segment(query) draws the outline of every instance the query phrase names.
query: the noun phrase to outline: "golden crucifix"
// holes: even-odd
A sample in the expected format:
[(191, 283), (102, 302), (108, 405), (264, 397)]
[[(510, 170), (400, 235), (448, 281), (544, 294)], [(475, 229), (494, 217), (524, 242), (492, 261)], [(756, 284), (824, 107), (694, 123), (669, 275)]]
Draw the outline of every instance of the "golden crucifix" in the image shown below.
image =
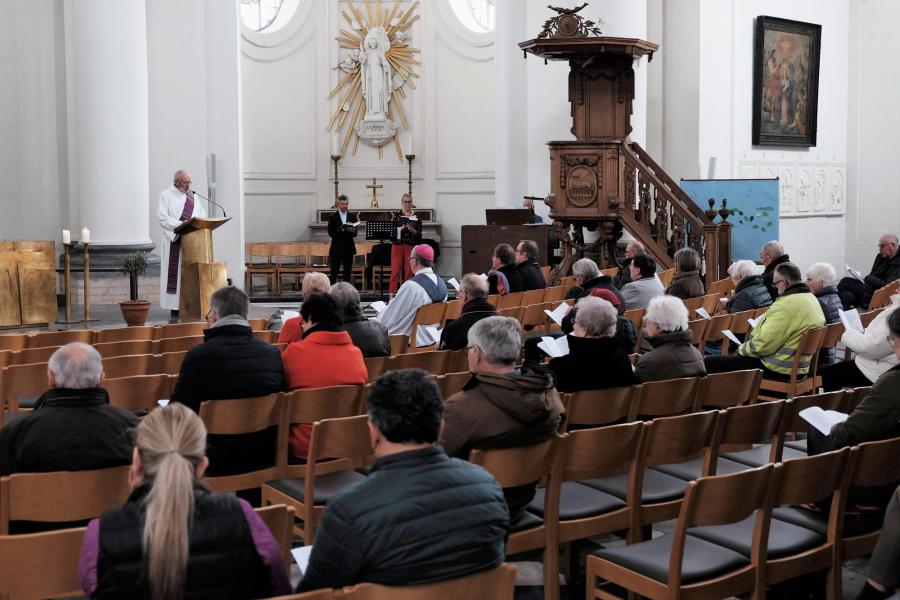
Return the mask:
[(383, 188), (383, 184), (377, 184), (377, 180), (374, 176), (372, 179), (372, 184), (366, 185), (365, 187), (372, 190), (372, 198), (370, 208), (379, 208), (377, 197), (377, 189)]

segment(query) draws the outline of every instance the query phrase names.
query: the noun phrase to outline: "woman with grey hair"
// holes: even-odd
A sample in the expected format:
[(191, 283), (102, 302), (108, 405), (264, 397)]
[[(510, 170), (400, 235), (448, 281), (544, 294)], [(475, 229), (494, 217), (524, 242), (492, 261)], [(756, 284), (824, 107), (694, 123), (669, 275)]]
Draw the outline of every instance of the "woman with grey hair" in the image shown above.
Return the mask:
[(734, 313), (766, 307), (772, 305), (772, 298), (765, 285), (761, 274), (757, 273), (757, 265), (751, 260), (739, 260), (729, 265), (728, 272), (735, 286), (733, 296), (725, 303), (725, 308), (728, 313)]
[(674, 254), (674, 261), (676, 271), (666, 293), (684, 300), (685, 299), (703, 296), (706, 292), (700, 276), (701, 259), (698, 252), (690, 248), (682, 248)]
[(577, 300), (573, 334), (563, 338), (568, 341), (569, 353), (561, 357), (553, 358), (548, 366), (556, 377), (556, 389), (563, 393), (632, 385), (637, 383), (628, 356), (615, 338), (618, 312), (609, 301), (596, 297), (590, 296)]
[(343, 328), (349, 335), (353, 344), (361, 350), (364, 358), (390, 355), (390, 344), (387, 329), (383, 324), (366, 318), (361, 311), (359, 293), (353, 285), (347, 282), (340, 282), (331, 286), (329, 293), (335, 301), (341, 318)]
[[(836, 323), (840, 321), (839, 310), (843, 309), (836, 284), (837, 277), (834, 267), (827, 263), (822, 262), (811, 265), (806, 272), (805, 284), (816, 297), (825, 316), (826, 324)], [(834, 348), (823, 348), (820, 352), (818, 365), (825, 366), (837, 362)]]
[(688, 326), (688, 312), (682, 300), (671, 296), (662, 296), (651, 299), (643, 319), (646, 333), (646, 339), (654, 349), (641, 356), (637, 362), (635, 374), (641, 382), (687, 377), (704, 376), (706, 372), (702, 354), (691, 343), (691, 333)]

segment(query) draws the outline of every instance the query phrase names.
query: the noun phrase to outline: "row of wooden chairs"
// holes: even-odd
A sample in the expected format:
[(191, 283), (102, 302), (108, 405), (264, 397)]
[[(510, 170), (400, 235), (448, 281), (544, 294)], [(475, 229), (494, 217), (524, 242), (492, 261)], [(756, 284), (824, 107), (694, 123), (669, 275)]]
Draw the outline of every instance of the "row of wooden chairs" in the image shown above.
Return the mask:
[(440, 351), (434, 350), (426, 352), (408, 353), (387, 357), (372, 357), (364, 359), (369, 377), (369, 381), (373, 381), (386, 372), (392, 370), (412, 368), (418, 368), (435, 375), (468, 371), (468, 348), (457, 351)]
[[(300, 290), (300, 284), (306, 273), (321, 272), (328, 273), (330, 269), (329, 260), (330, 242), (284, 242), (282, 243), (248, 243), (245, 247), (246, 266), (245, 277), (245, 289), (252, 290), (253, 277), (265, 277), (267, 289), (280, 295), (284, 292), (283, 283), (285, 277), (293, 278), (293, 290), (298, 294)], [(352, 278), (360, 281), (363, 290), (368, 289), (364, 274), (369, 255), (376, 244), (371, 242), (355, 242), (356, 252), (352, 268)]]

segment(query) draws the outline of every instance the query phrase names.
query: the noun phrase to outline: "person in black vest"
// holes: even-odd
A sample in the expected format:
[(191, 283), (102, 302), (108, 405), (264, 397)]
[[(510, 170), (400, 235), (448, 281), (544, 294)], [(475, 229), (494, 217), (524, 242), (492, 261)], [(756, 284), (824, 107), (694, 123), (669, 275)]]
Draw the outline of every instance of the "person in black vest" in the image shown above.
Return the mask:
[[(389, 335), (410, 335), (417, 310), (427, 304), (447, 301), (447, 288), (445, 282), (435, 274), (433, 268), (435, 257), (434, 249), (429, 244), (420, 244), (412, 249), (409, 258), (411, 269), (415, 275), (401, 285), (396, 296), (389, 303), (387, 307), (377, 315), (376, 320), (386, 326)], [(420, 346), (435, 344), (420, 328), (416, 342)]]
[(457, 298), (462, 304), (461, 315), (446, 325), (441, 334), (439, 350), (458, 350), (468, 347), (468, 331), (474, 324), (480, 320), (497, 314), (495, 308), (486, 300), (488, 289), (487, 282), (478, 275), (470, 273), (464, 276), (460, 284), (460, 288)]
[[(261, 397), (284, 390), (284, 375), (281, 354), (277, 348), (255, 337), (248, 321), (249, 299), (243, 291), (233, 287), (225, 287), (214, 292), (210, 298), (207, 320), (210, 326), (204, 333), (205, 342), (190, 349), (185, 356), (170, 401), (184, 404), (199, 414), (201, 402), (208, 400)], [(273, 459), (276, 432), (274, 427), (263, 431), (238, 435), (211, 435), (209, 441), (210, 473), (220, 475), (244, 472), (271, 465)]]
[(353, 261), (356, 251), (354, 240), (357, 234), (357, 228), (353, 225), (359, 222), (359, 214), (352, 214), (348, 212), (349, 200), (347, 196), (342, 194), (338, 197), (337, 206), (338, 210), (329, 217), (328, 224), (328, 234), (332, 240), (329, 251), (330, 281), (337, 282), (338, 270), (342, 267), (344, 281), (352, 282), (351, 274)]
[(510, 244), (501, 244), (495, 247), (492, 258), (492, 269), (488, 272), (489, 294), (505, 294), (523, 291), (522, 280), (516, 266), (516, 253)]
[(546, 288), (546, 282), (537, 259), (539, 250), (538, 246), (534, 241), (528, 240), (521, 240), (518, 244), (516, 251), (516, 266), (522, 282), (522, 287), (523, 291)]
[(861, 281), (853, 277), (844, 277), (838, 284), (838, 291), (845, 311), (855, 307), (867, 308), (873, 294), (878, 289), (900, 278), (900, 252), (898, 252), (898, 237), (894, 234), (883, 234), (879, 240), (878, 245), (879, 253), (875, 258), (870, 273)]
[(153, 411), (135, 429), (135, 445), (129, 479), (132, 491), (124, 506), (110, 510), (88, 523), (78, 567), (79, 578), (86, 596), (93, 598), (259, 598), (290, 593), (290, 584), (280, 550), (269, 529), (248, 503), (231, 495), (211, 493), (199, 483), (209, 462), (205, 456), (206, 430), (199, 417), (183, 405), (172, 404)]

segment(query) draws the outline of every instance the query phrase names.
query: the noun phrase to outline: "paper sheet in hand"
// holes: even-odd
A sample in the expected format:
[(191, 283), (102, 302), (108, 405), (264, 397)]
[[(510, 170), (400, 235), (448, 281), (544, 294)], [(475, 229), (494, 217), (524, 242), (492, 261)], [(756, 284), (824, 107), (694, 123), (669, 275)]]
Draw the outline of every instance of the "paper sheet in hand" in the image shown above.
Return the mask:
[(313, 546), (310, 545), (293, 548), (291, 554), (299, 569), (301, 574), (305, 574), (306, 570), (307, 570), (310, 556)]
[(387, 304), (382, 301), (377, 301), (370, 304), (370, 307), (374, 309), (377, 313), (381, 313), (382, 312), (386, 309), (387, 305)]
[(300, 313), (298, 311), (284, 310), (281, 316), (282, 323), (285, 323), (288, 319), (299, 317)]
[(413, 215), (414, 216), (408, 216), (408, 217), (404, 215), (403, 218), (404, 218), (410, 221), (418, 221), (418, 220), (417, 216)]
[(458, 292), (460, 288), (460, 284), (456, 278), (454, 277), (449, 278), (446, 283), (453, 287), (457, 292)]
[(562, 321), (568, 312), (571, 307), (567, 303), (563, 302), (552, 311), (545, 309), (544, 312), (555, 322), (560, 325), (562, 325)]
[(695, 309), (695, 311), (701, 318), (705, 319), (709, 319), (710, 315), (704, 308), (700, 307), (700, 308)]
[(864, 333), (864, 328), (860, 318), (859, 313), (855, 310), (843, 311), (842, 309), (838, 309), (839, 317), (846, 330), (855, 330), (860, 333)]
[(543, 336), (537, 346), (552, 358), (556, 358), (568, 355), (569, 353), (569, 348), (567, 336), (563, 336), (559, 338), (555, 338), (548, 336)]
[(862, 273), (854, 269), (848, 265), (845, 265), (847, 270), (853, 277), (862, 282), (864, 282), (864, 277), (863, 279)]
[(348, 226), (353, 227), (357, 227), (361, 225), (361, 222), (359, 221), (351, 223), (349, 222), (345, 224)]
[(727, 329), (723, 329), (722, 331), (723, 335), (733, 342), (733, 343), (737, 345), (741, 345), (741, 343), (735, 335), (731, 331)]
[(812, 406), (799, 412), (799, 416), (813, 426), (824, 435), (829, 435), (833, 426), (836, 424), (844, 422), (848, 418), (848, 414), (836, 411), (828, 410), (824, 410), (820, 407), (816, 406)]
[(748, 318), (747, 321), (751, 328), (755, 328), (757, 325), (759, 321), (758, 319)]
[(478, 276), (483, 280), (487, 280), (488, 278), (488, 276), (484, 273), (482, 273)]
[(159, 406), (164, 408), (165, 407), (169, 404), (169, 400), (167, 399), (158, 399), (157, 402)]
[(424, 326), (420, 326), (419, 330), (425, 334), (425, 344), (417, 344), (417, 347), (424, 346), (429, 346), (438, 343), (440, 339), (442, 331), (435, 325), (428, 325)]

